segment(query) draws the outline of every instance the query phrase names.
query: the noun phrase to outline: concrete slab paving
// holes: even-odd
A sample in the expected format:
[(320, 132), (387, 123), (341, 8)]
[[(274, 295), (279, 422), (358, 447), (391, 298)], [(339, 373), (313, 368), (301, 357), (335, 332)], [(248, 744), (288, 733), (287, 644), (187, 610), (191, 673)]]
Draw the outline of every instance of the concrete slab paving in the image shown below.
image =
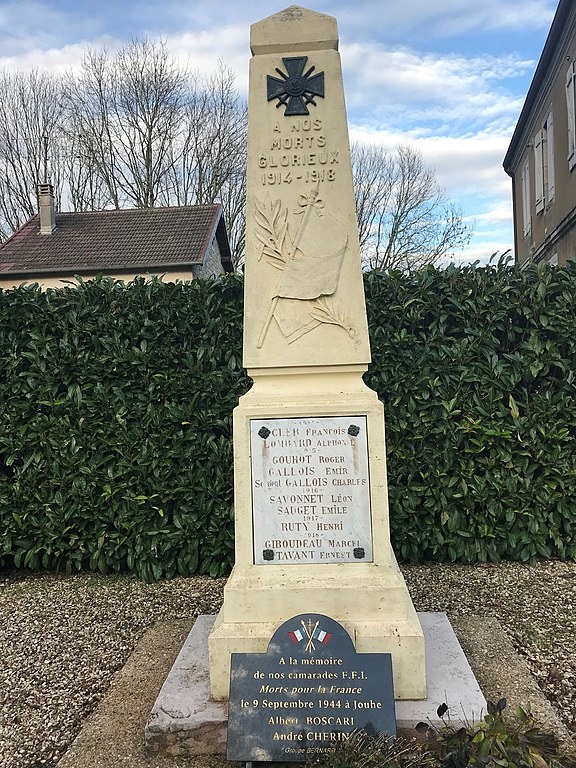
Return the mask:
[(211, 700), (208, 653), (208, 637), (215, 620), (214, 615), (202, 615), (196, 620), (161, 689), (145, 728), (145, 740), (149, 751), (171, 755), (192, 754), (224, 754), (226, 750), (227, 720), (227, 702)]
[[(396, 701), (396, 711), (397, 727), (400, 732), (410, 734), (419, 722), (425, 722), (440, 728), (449, 717), (452, 724), (458, 727), (480, 720), (486, 712), (486, 701), (478, 683), (446, 614), (442, 613), (422, 612), (418, 614), (425, 638), (426, 660), (427, 700), (419, 701)], [(437, 708), (444, 703), (450, 708), (443, 721), (437, 714)]]

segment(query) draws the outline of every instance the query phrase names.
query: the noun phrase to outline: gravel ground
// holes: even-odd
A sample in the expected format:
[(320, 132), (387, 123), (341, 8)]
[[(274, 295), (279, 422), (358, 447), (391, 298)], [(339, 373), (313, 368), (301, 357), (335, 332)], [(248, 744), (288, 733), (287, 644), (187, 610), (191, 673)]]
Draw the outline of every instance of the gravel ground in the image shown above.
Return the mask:
[[(225, 579), (181, 578), (154, 585), (143, 584), (130, 577), (109, 577), (87, 574), (65, 577), (52, 574), (0, 573), (0, 765), (5, 768), (53, 768), (107, 688), (114, 672), (123, 666), (139, 638), (155, 621), (192, 618), (199, 614), (218, 611)], [(576, 735), (576, 564), (549, 561), (530, 566), (509, 563), (477, 566), (442, 565), (404, 566), (403, 570), (417, 610), (446, 611), (450, 617), (469, 616), (493, 616), (500, 622), (570, 731)]]

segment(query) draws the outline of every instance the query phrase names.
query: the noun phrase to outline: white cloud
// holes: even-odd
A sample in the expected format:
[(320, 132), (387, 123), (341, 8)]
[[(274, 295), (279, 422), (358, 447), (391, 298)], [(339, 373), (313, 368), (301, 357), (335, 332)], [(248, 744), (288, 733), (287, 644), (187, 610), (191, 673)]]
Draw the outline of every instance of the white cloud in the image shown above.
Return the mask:
[(44, 50), (38, 47), (33, 47), (22, 53), (10, 56), (0, 56), (0, 68), (11, 70), (20, 70), (43, 69), (58, 73), (63, 73), (71, 69), (79, 68), (86, 50), (90, 48), (105, 46), (112, 51), (121, 44), (108, 38), (102, 38), (88, 42), (81, 42), (57, 48), (48, 48)]
[[(189, 67), (193, 71), (197, 71), (207, 74), (217, 70), (221, 60), (236, 74), (236, 84), (243, 95), (247, 96), (248, 78), (248, 56), (242, 50), (240, 31), (238, 27), (228, 27), (217, 31), (189, 32), (164, 37), (169, 51), (180, 65)], [(45, 69), (60, 73), (70, 69), (78, 68), (87, 49), (104, 47), (110, 51), (115, 51), (127, 42), (106, 36), (59, 47), (49, 47), (42, 49), (39, 41), (30, 41), (29, 47), (9, 55), (0, 55), (0, 68), (14, 70)], [(220, 55), (223, 50), (227, 51), (225, 56)]]
[(507, 202), (503, 202), (495, 205), (482, 213), (478, 214), (474, 217), (474, 220), (477, 225), (510, 225), (512, 218), (512, 203), (510, 198)]
[[(491, 0), (473, 5), (473, 11), (470, 15), (469, 28), (497, 29), (548, 29), (552, 20), (557, 3), (552, 0), (516, 0), (505, 2), (498, 0)], [(460, 7), (470, 10), (470, 4), (463, 2)]]
[[(245, 27), (238, 25), (203, 31), (187, 31), (162, 37), (171, 53), (179, 64), (206, 74), (216, 71), (221, 60), (236, 74), (236, 84), (243, 96), (247, 96), (249, 55)], [(111, 51), (115, 51), (127, 42), (107, 35), (58, 47), (42, 47), (42, 39), (30, 39), (8, 55), (3, 49), (0, 58), (0, 68), (14, 70), (45, 69), (60, 73), (70, 69), (78, 68), (87, 49), (104, 47)], [(143, 30), (142, 35), (153, 39), (154, 35)]]
[(352, 125), (350, 132), (351, 141), (381, 145), (393, 151), (400, 144), (408, 143), (421, 151), (426, 163), (435, 170), (437, 179), (449, 198), (461, 206), (465, 221), (473, 228), (473, 235), (469, 245), (458, 254), (458, 263), (472, 262), (478, 259), (485, 260), (496, 251), (502, 252), (513, 247), (511, 191), (511, 181), (502, 168), (502, 161), (509, 142), (509, 135), (494, 135), (484, 131), (467, 137), (438, 136), (423, 138), (413, 134), (396, 131), (375, 131)]
[(384, 9), (381, 0), (369, 2), (346, 3), (329, 11), (338, 17), (340, 28), (345, 28), (355, 37), (364, 33), (384, 39), (421, 38), (440, 40), (479, 31), (484, 34), (489, 31), (545, 30), (549, 28), (557, 2), (553, 0), (487, 0), (473, 3), (467, 0), (404, 0), (400, 3), (386, 2)]
[(56, 3), (39, 2), (34, 0), (12, 0), (12, 2), (3, 2), (0, 8), (0, 48), (3, 58), (11, 59), (22, 55), (26, 56), (31, 50), (42, 51), (64, 47), (72, 41), (85, 41), (99, 37), (104, 34), (101, 23), (87, 5), (80, 14), (63, 8), (58, 8)]
[[(463, 258), (471, 261), (511, 246), (510, 181), (502, 169), (502, 161), (540, 50), (528, 54), (511, 54), (513, 42), (495, 49), (490, 31), (512, 31), (547, 30), (557, 0), (485, 0), (471, 5), (470, 0), (403, 0), (402, 4), (379, 0), (316, 0), (315, 10), (337, 16), (352, 139), (383, 144), (389, 147), (408, 142), (419, 147), (450, 198), (462, 204), (466, 215), (476, 222), (476, 233)], [(153, 0), (125, 0), (120, 4), (88, 5), (87, 0), (78, 0), (75, 6), (64, 11), (64, 3), (35, 0), (0, 0), (0, 67), (15, 69), (38, 67), (59, 71), (78, 67), (86, 48), (104, 45), (112, 51), (133, 36), (163, 37), (177, 61), (203, 73), (216, 70), (220, 59), (237, 74), (237, 85), (244, 96), (247, 90), (250, 24), (278, 11), (268, 0), (255, 0), (249, 5), (228, 1), (198, 0), (183, 5), (179, 0), (158, 4)], [(438, 52), (436, 41), (453, 39), (463, 48), (461, 36), (476, 34), (484, 50), (497, 52), (485, 56)]]
[[(398, 2), (385, 0), (314, 0), (313, 7), (315, 11), (337, 17), (342, 41), (347, 42), (360, 38), (402, 39), (420, 37), (443, 39), (472, 31), (540, 29), (548, 29), (555, 6), (555, 0), (484, 0), (480, 3), (472, 3), (468, 0), (405, 0)], [(200, 31), (215, 27), (241, 24), (248, 44), (249, 25), (277, 12), (287, 5), (274, 4), (267, 0), (251, 0), (250, 4), (229, 0), (194, 0), (185, 4), (178, 0), (168, 0), (160, 6), (149, 0), (138, 0), (138, 16), (149, 29), (164, 30), (169, 23)], [(135, 0), (123, 0), (131, 6)]]
[(244, 25), (234, 25), (207, 31), (189, 31), (176, 35), (170, 35), (165, 38), (169, 50), (181, 64), (204, 73), (217, 71), (220, 60), (236, 74), (236, 84), (243, 95), (247, 97), (248, 83), (248, 68), (250, 53), (248, 49), (247, 32)]
[(463, 265), (470, 264), (477, 262), (482, 265), (487, 264), (492, 260), (496, 260), (492, 257), (496, 254), (496, 259), (506, 254), (512, 257), (513, 253), (513, 245), (511, 240), (501, 239), (492, 240), (488, 239), (484, 240), (477, 238), (472, 241), (470, 245), (458, 253), (452, 254), (444, 259), (442, 263), (444, 266), (450, 263)]
[[(342, 53), (348, 68), (352, 64), (351, 84), (347, 89), (348, 94), (352, 93), (351, 140), (380, 144), (392, 149), (400, 144), (408, 143), (420, 149), (427, 164), (434, 168), (439, 182), (445, 189), (448, 197), (461, 205), (466, 220), (474, 229), (470, 243), (456, 258), (460, 262), (486, 261), (492, 253), (505, 251), (513, 247), (511, 199), (511, 182), (501, 166), (523, 98), (513, 98), (503, 79), (525, 74), (535, 63), (509, 55), (468, 59), (463, 57), (426, 54), (421, 56), (407, 49), (386, 50), (379, 46), (372, 46), (366, 52), (368, 65), (363, 68), (361, 47), (353, 46)], [(362, 79), (362, 71), (369, 73), (367, 87)]]
[(476, 124), (492, 120), (496, 121), (518, 115), (524, 98), (515, 98), (508, 87), (499, 84), (502, 80), (524, 75), (534, 69), (535, 62), (510, 55), (467, 58), (453, 55), (421, 54), (404, 48), (387, 49), (380, 45), (353, 44), (344, 48), (342, 55), (344, 66), (348, 101), (352, 114), (360, 110), (373, 120), (384, 120), (391, 124), (425, 123), (431, 120), (451, 123), (454, 127), (464, 120), (471, 128)]
[(464, 138), (444, 136), (417, 141), (416, 145), (420, 147), (426, 159), (435, 169), (440, 183), (449, 189), (457, 187), (468, 193), (510, 193), (510, 180), (502, 168), (502, 161), (509, 143), (508, 137), (483, 133), (479, 133), (473, 136)]
[(451, 197), (472, 194), (484, 194), (506, 196), (510, 194), (510, 181), (502, 167), (502, 162), (509, 143), (509, 135), (481, 132), (465, 137), (444, 136), (422, 137), (415, 132), (365, 130), (362, 126), (350, 125), (350, 137), (352, 142), (356, 141), (369, 144), (376, 144), (392, 149), (407, 143), (419, 149), (428, 165), (434, 168), (439, 181)]

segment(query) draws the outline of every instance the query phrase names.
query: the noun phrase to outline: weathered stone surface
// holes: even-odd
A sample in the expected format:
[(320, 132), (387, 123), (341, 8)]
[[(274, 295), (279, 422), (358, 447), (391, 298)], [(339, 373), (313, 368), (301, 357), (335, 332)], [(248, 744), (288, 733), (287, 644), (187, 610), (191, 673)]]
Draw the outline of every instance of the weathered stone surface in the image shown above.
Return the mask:
[(244, 363), (247, 368), (263, 368), (368, 363), (370, 356), (347, 125), (335, 18), (294, 6), (251, 26), (251, 44), (254, 55), (250, 69), (245, 287)]
[(176, 755), (214, 754), (224, 752), (226, 746), (227, 702), (211, 700), (208, 660), (208, 636), (213, 624), (213, 616), (200, 616), (196, 621), (159, 693), (145, 728), (145, 738), (147, 747), (150, 751)]
[[(409, 595), (390, 546), (383, 405), (362, 380), (370, 355), (347, 124), (335, 18), (293, 6), (252, 26), (251, 44), (254, 55), (250, 66), (244, 326), (244, 363), (255, 384), (234, 410), (235, 510), (235, 566), (225, 588), (224, 603), (209, 639), (211, 694), (216, 699), (228, 698), (231, 653), (264, 653), (272, 634), (286, 619), (304, 612), (318, 612), (352, 626), (353, 642), (358, 653), (392, 653), (395, 691), (400, 698), (425, 698), (424, 637)], [(316, 486), (342, 488), (335, 480), (366, 481), (366, 495), (348, 493), (341, 506), (351, 509), (346, 528), (354, 534), (322, 548), (326, 565), (301, 557), (297, 563), (283, 557), (308, 552), (321, 543), (320, 516), (312, 512), (299, 522), (310, 527), (305, 537), (314, 547), (284, 545), (278, 537), (261, 539), (261, 532), (281, 522), (271, 500), (274, 476), (297, 494)], [(347, 479), (315, 461), (314, 446), (285, 445), (284, 468), (298, 457), (310, 464), (303, 476), (291, 471), (280, 475), (277, 467), (258, 464), (253, 434), (267, 428), (266, 421), (298, 421), (308, 419), (327, 424), (344, 420), (368, 435), (368, 459), (363, 468), (343, 450), (330, 456), (351, 472)], [(274, 514), (277, 519), (261, 523), (265, 514)], [(267, 482), (265, 499), (257, 483)], [(342, 555), (328, 562), (327, 555)]]
[(368, 459), (368, 442), (365, 416), (347, 417), (330, 417), (251, 420), (251, 447), (253, 487), (254, 551), (254, 564), (312, 564), (320, 566), (330, 563), (355, 562), (373, 562)]
[(436, 712), (439, 706), (445, 703), (449, 708), (448, 717), (455, 726), (465, 725), (481, 719), (486, 712), (486, 700), (447, 617), (444, 613), (423, 612), (418, 614), (425, 638), (426, 646), (427, 699), (422, 701), (397, 701), (396, 706), (397, 727), (399, 731), (413, 734), (415, 726), (420, 722), (430, 723), (439, 727), (442, 723)]

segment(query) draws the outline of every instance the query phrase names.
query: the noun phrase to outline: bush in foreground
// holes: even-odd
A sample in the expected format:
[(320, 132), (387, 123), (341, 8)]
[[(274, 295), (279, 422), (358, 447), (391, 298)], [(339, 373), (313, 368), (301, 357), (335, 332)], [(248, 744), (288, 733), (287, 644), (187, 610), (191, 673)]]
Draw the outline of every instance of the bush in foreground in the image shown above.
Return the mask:
[[(454, 728), (449, 723), (439, 730), (422, 723), (416, 728), (423, 740), (393, 739), (385, 735), (375, 737), (363, 732), (358, 732), (332, 752), (313, 759), (312, 764), (325, 768), (576, 768), (576, 754), (562, 755), (555, 735), (538, 728), (529, 710), (519, 707), (512, 718), (503, 718), (506, 700), (502, 699), (496, 704), (488, 703), (488, 711), (483, 720), (468, 727)], [(444, 703), (437, 711), (442, 718), (449, 709)]]

